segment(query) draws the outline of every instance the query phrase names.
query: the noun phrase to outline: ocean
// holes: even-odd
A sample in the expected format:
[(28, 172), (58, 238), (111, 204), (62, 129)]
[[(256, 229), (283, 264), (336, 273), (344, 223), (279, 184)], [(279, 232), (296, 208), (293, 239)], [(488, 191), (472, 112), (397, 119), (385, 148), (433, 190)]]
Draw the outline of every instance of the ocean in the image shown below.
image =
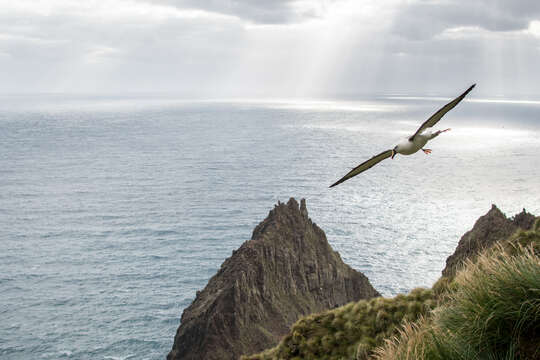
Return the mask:
[(393, 146), (401, 138), (413, 133), (425, 119), (450, 99), (393, 95), (344, 100), (223, 100), (201, 101), (180, 100), (170, 95), (126, 96), (0, 95), (0, 359), (163, 359), (171, 348), (181, 314), (233, 250), (250, 238), (252, 230), (278, 201), (306, 198), (310, 216), (326, 233), (330, 243), (347, 264), (367, 275), (374, 287), (387, 297), (419, 287), (433, 285), (461, 236), (495, 203), (509, 217), (523, 210), (540, 215), (540, 102), (477, 98), (473, 93), (444, 117), (437, 128), (453, 128), (429, 143), (432, 155), (397, 156), (336, 187), (327, 187), (361, 162)]

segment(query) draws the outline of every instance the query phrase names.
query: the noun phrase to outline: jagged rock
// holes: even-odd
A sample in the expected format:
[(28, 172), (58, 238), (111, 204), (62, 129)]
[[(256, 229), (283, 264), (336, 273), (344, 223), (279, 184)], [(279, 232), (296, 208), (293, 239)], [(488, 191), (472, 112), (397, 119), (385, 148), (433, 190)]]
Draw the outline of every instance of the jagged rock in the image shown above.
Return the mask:
[(301, 316), (339, 306), (349, 302), (379, 296), (366, 277), (343, 263), (338, 253), (332, 250), (323, 231), (309, 219), (304, 199), (299, 207), (297, 201), (291, 198), (287, 204), (279, 203), (254, 230), (251, 240), (247, 241), (224, 262), (217, 274), (212, 277), (190, 306), (184, 310), (171, 352), (167, 356), (168, 360), (192, 359), (217, 360), (237, 359), (244, 354), (252, 354), (275, 345), (289, 330), (289, 326)]
[(472, 259), (481, 251), (494, 245), (496, 242), (504, 240), (514, 233), (519, 228), (527, 230), (532, 228), (536, 217), (524, 210), (509, 220), (494, 204), (492, 207), (487, 214), (478, 219), (471, 230), (464, 234), (460, 240), (454, 253), (446, 259), (446, 266), (442, 272), (443, 276), (451, 277), (455, 275), (466, 259)]

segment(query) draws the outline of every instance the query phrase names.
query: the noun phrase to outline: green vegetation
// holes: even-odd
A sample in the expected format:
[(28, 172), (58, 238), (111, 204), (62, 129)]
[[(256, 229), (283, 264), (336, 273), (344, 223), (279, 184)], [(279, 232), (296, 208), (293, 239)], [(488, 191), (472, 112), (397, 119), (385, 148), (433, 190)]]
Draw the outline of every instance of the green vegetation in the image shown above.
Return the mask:
[(246, 360), (295, 359), (365, 359), (374, 347), (383, 343), (384, 339), (396, 333), (403, 319), (410, 321), (415, 320), (435, 307), (435, 295), (432, 290), (419, 288), (414, 290), (408, 295), (399, 295), (391, 299), (381, 297), (348, 304), (339, 308), (319, 314), (311, 315), (301, 319), (293, 325), (291, 331), (281, 342), (278, 346), (263, 353), (242, 358)]
[[(456, 285), (455, 290), (447, 292), (445, 303), (437, 308), (429, 318), (425, 318), (414, 324), (406, 324), (400, 332), (400, 336), (395, 338), (377, 351), (376, 360), (427, 359), (540, 359), (540, 260), (537, 247), (520, 248), (513, 257), (504, 252), (502, 245), (498, 248), (483, 255), (474, 263), (468, 264), (466, 270), (458, 273), (454, 281)], [(537, 243), (540, 239), (540, 232), (535, 235)], [(520, 235), (530, 236), (531, 232)]]
[(442, 278), (430, 289), (416, 289), (407, 295), (399, 295), (391, 299), (379, 298), (351, 303), (339, 308), (300, 319), (277, 346), (262, 353), (241, 358), (245, 360), (308, 359), (345, 359), (356, 360), (374, 358), (379, 360), (422, 359), (540, 359), (540, 270), (540, 219), (531, 231), (520, 231), (471, 262), (453, 278)]

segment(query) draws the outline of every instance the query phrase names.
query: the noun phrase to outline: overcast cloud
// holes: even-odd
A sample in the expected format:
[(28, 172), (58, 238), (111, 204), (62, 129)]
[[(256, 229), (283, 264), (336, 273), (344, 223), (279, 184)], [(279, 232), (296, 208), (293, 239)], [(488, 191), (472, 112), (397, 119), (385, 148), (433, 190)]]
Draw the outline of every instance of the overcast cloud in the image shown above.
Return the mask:
[(309, 97), (350, 95), (370, 93), (453, 93), (475, 82), (479, 83), (478, 93), (487, 96), (540, 97), (540, 1), (464, 1), (336, 0), (238, 0), (234, 1), (158, 0), (101, 0), (85, 1), (63, 0), (0, 0), (0, 92), (75, 92), (88, 93), (173, 92), (186, 96), (205, 97), (279, 97), (298, 96)]
[(312, 18), (323, 17), (326, 7), (339, 0), (316, 1), (304, 0), (237, 0), (233, 1), (213, 0), (202, 1), (198, 0), (150, 0), (150, 3), (174, 6), (179, 9), (192, 8), (202, 9), (208, 11), (236, 16), (244, 20), (262, 24), (274, 24), (297, 23)]

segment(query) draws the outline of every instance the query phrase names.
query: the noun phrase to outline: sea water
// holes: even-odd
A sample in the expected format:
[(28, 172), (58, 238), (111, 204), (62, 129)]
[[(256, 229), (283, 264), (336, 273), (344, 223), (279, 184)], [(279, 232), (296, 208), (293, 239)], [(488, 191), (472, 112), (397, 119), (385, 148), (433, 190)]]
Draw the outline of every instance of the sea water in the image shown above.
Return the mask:
[(183, 101), (171, 96), (107, 96), (17, 95), (0, 97), (0, 359), (163, 359), (170, 349), (181, 314), (233, 250), (250, 238), (252, 230), (278, 201), (306, 198), (310, 216), (326, 233), (330, 243), (347, 264), (367, 275), (374, 286), (386, 296), (409, 292), (413, 287), (433, 285), (462, 234), (495, 204), (510, 217), (524, 208), (540, 215), (540, 102), (478, 99), (472, 95), (444, 117), (437, 127), (453, 129), (427, 144), (434, 152), (386, 160), (368, 171), (332, 189), (327, 187), (361, 162), (395, 145), (449, 99), (399, 96), (383, 96), (343, 101), (287, 100)]

